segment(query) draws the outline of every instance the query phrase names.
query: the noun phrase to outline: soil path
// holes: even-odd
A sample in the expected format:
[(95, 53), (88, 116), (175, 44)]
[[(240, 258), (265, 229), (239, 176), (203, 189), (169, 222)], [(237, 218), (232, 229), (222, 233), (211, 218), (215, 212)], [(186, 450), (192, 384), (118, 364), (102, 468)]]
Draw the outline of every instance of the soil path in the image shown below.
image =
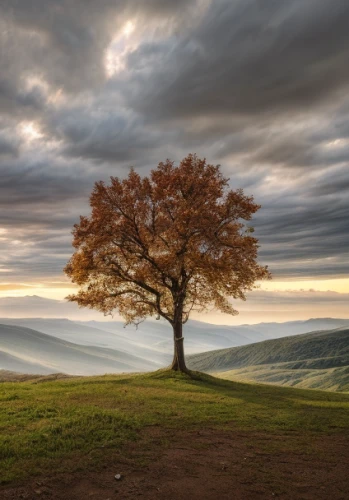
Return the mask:
[[(226, 431), (205, 428), (201, 431), (183, 431), (173, 436), (172, 431), (149, 427), (143, 434), (141, 440), (128, 446), (117, 455), (106, 450), (103, 462), (98, 464), (97, 471), (93, 464), (83, 472), (67, 473), (32, 479), (20, 486), (9, 486), (0, 488), (0, 500), (126, 500), (131, 499), (158, 500), (239, 500), (280, 498), (287, 500), (336, 500), (349, 498), (349, 439), (343, 436), (306, 437), (292, 433), (271, 435), (267, 433)], [(114, 476), (119, 473), (123, 476), (118, 482)]]

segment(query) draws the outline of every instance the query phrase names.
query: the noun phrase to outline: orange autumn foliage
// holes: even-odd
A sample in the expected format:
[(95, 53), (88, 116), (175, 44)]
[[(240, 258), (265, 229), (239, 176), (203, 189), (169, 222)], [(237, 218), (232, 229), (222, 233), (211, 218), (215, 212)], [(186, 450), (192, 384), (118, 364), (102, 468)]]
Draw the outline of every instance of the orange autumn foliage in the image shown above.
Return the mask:
[(228, 180), (223, 177), (218, 166), (211, 165), (194, 155), (189, 155), (177, 165), (168, 160), (152, 171), (149, 177), (142, 177), (132, 169), (126, 179), (111, 178), (111, 183), (97, 182), (90, 198), (92, 212), (89, 217), (81, 217), (73, 232), (73, 245), (76, 249), (65, 269), (66, 274), (81, 288), (77, 293), (68, 297), (70, 301), (107, 313), (117, 310), (125, 319), (127, 323), (138, 322), (149, 316), (163, 317), (173, 325), (175, 344), (175, 354), (172, 368), (185, 370), (182, 330), (182, 326), (188, 319), (191, 311), (202, 311), (212, 305), (223, 313), (237, 314), (228, 298), (245, 300), (245, 293), (254, 288), (255, 281), (270, 277), (268, 269), (257, 264), (258, 240), (251, 235), (251, 229), (244, 225), (260, 207), (240, 189), (234, 191), (229, 189)]

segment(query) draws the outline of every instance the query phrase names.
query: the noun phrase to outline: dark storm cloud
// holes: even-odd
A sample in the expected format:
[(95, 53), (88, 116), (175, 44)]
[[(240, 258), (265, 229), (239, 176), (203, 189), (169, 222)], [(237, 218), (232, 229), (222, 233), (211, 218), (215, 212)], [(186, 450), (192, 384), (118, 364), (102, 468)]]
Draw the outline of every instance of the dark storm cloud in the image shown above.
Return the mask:
[(19, 152), (19, 142), (17, 138), (12, 136), (12, 137), (5, 131), (0, 130), (0, 159), (3, 160), (7, 157), (11, 157), (16, 156)]
[(39, 159), (34, 163), (22, 163), (17, 160), (7, 162), (3, 160), (1, 170), (0, 197), (0, 206), (4, 207), (8, 206), (17, 208), (32, 205), (40, 206), (40, 205), (60, 203), (70, 199), (78, 198), (87, 194), (93, 183), (93, 176), (88, 174), (81, 165), (71, 163), (70, 168), (58, 161), (54, 161), (52, 158)]
[[(221, 163), (224, 174), (230, 177), (232, 187), (242, 187), (263, 206), (253, 223), (261, 243), (261, 260), (270, 267), (276, 277), (349, 276), (349, 203), (349, 99), (347, 95), (349, 80), (349, 4), (344, 0), (266, 0), (168, 1), (114, 0), (86, 1), (2, 0), (0, 4), (0, 245), (0, 267), (13, 270), (0, 275), (5, 279), (43, 279), (49, 275), (58, 278), (72, 250), (70, 230), (80, 213), (88, 213), (88, 196), (95, 180), (107, 180), (110, 175), (124, 176), (132, 164), (143, 174), (168, 156), (177, 162), (191, 150), (213, 163)], [(104, 64), (107, 49), (123, 57), (118, 70), (108, 75)], [(135, 23), (135, 31), (129, 40), (116, 38), (129, 20)]]
[[(341, 0), (292, 0), (268, 0), (261, 2), (254, 0), (228, 0), (212, 2), (202, 21), (183, 37), (170, 39), (161, 45), (152, 43), (143, 45), (131, 54), (128, 60), (131, 76), (127, 91), (131, 103), (148, 114), (161, 117), (177, 115), (189, 117), (206, 113), (251, 114), (255, 116), (257, 112), (293, 111), (302, 107), (308, 107), (332, 97), (347, 86), (349, 73), (349, 49), (348, 38), (349, 4)], [(159, 64), (144, 65), (144, 61), (151, 62), (155, 59)]]
[[(269, 264), (275, 276), (285, 275), (293, 277), (300, 276), (349, 276), (349, 234), (348, 195), (341, 191), (329, 193), (324, 191), (328, 181), (325, 170), (322, 176), (317, 173), (316, 188), (312, 193), (312, 185), (315, 181), (307, 178), (304, 183), (295, 184), (293, 189), (289, 188), (287, 193), (282, 194), (271, 203), (266, 200), (262, 210), (257, 215), (255, 219), (256, 234), (261, 243), (260, 256), (264, 263)], [(344, 167), (343, 171), (348, 177), (348, 168)], [(319, 193), (320, 185), (322, 193)]]
[(346, 192), (346, 196), (348, 196), (349, 188), (349, 177), (347, 172), (340, 176), (336, 179), (330, 180), (325, 184), (318, 186), (315, 190), (316, 194), (320, 195), (333, 195), (338, 196), (339, 192), (340, 193)]
[(155, 150), (164, 139), (164, 132), (147, 124), (144, 119), (126, 110), (122, 110), (117, 107), (109, 109), (98, 106), (98, 102), (94, 102), (89, 108), (81, 106), (61, 110), (51, 115), (45, 124), (58, 140), (64, 141), (63, 152), (67, 156), (88, 158), (99, 161), (122, 162), (131, 162), (150, 151)]

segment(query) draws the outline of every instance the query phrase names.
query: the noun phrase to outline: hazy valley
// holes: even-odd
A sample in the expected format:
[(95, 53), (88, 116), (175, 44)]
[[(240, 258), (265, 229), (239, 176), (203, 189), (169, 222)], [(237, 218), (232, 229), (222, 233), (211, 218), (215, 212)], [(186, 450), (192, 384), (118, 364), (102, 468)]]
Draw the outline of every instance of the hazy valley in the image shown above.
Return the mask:
[[(294, 321), (282, 323), (262, 323), (254, 325), (228, 326), (216, 325), (190, 320), (185, 326), (184, 334), (186, 351), (190, 368), (217, 374), (223, 378), (346, 391), (349, 383), (349, 319), (318, 318), (305, 321)], [(173, 352), (173, 341), (171, 327), (164, 321), (147, 321), (136, 327), (132, 325), (125, 327), (121, 321), (74, 321), (64, 318), (45, 317), (25, 317), (21, 318), (1, 317), (0, 322), (0, 370), (31, 374), (45, 374), (62, 373), (73, 375), (96, 375), (108, 373), (140, 372), (151, 371), (169, 366)], [(8, 300), (0, 299), (0, 310), (4, 315), (14, 309), (5, 307), (10, 304), (17, 311), (36, 312), (35, 306), (47, 305), (46, 314), (67, 313), (66, 303), (37, 297), (24, 297)]]

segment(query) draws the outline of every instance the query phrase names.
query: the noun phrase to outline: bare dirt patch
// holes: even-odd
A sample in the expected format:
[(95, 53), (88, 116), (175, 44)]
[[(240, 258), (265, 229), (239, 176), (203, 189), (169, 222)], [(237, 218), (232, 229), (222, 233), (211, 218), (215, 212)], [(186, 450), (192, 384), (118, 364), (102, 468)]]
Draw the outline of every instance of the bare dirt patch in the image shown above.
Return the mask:
[[(239, 500), (275, 498), (298, 500), (329, 500), (347, 499), (349, 495), (349, 482), (347, 466), (349, 462), (349, 439), (345, 436), (306, 436), (294, 433), (276, 434), (248, 431), (240, 432), (228, 430), (204, 429), (197, 431), (170, 431), (154, 427), (144, 431), (140, 440), (129, 445), (120, 452), (106, 450), (103, 460), (79, 472), (68, 472), (33, 478), (21, 485), (0, 487), (0, 500), (40, 499), (55, 500), (114, 500), (118, 499), (201, 500)], [(117, 473), (123, 476), (118, 482), (114, 477)]]

